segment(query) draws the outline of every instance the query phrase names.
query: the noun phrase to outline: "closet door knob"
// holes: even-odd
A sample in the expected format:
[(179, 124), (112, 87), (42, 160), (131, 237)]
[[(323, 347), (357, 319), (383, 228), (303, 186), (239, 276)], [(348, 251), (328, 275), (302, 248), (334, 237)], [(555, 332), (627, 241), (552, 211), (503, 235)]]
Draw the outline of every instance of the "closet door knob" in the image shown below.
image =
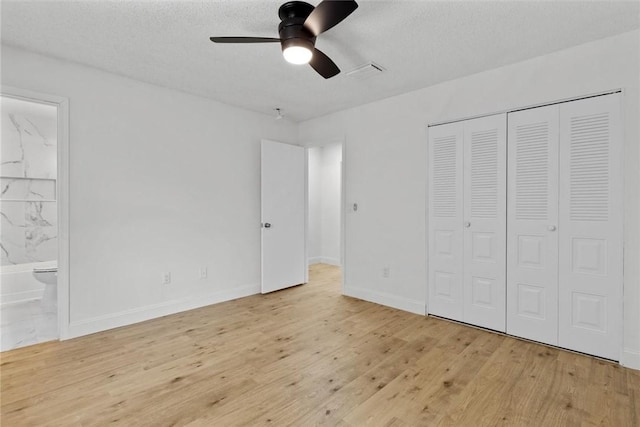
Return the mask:
[(471, 226), (471, 223), (469, 222), (465, 222), (464, 225), (467, 229), (468, 228)]
[(548, 228), (549, 231), (556, 231), (556, 226), (554, 225), (549, 225)]

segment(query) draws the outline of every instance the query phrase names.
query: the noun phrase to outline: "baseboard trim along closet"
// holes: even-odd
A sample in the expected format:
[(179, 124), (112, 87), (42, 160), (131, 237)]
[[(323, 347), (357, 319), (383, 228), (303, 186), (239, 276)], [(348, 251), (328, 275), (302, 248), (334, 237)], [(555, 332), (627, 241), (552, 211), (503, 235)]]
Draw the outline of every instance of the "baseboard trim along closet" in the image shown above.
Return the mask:
[(67, 335), (60, 339), (69, 339), (141, 322), (148, 320), (231, 300), (253, 295), (260, 294), (260, 284), (250, 284), (236, 287), (228, 290), (176, 300), (169, 301), (91, 318), (70, 322)]
[(349, 286), (345, 286), (344, 291), (344, 295), (401, 310), (413, 313), (415, 314), (426, 315), (426, 311), (424, 301), (419, 301), (400, 297), (391, 294), (358, 287)]

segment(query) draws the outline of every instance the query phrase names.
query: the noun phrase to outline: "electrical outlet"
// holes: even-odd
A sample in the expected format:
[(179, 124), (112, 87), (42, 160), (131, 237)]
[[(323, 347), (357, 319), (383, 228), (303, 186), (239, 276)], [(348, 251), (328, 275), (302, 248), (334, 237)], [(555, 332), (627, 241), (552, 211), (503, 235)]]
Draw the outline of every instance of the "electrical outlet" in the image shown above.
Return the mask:
[(389, 278), (390, 276), (390, 268), (388, 267), (384, 267), (382, 270), (382, 277), (385, 278)]
[(165, 272), (163, 273), (162, 274), (162, 283), (163, 285), (167, 285), (171, 283), (171, 272)]
[(207, 267), (201, 267), (199, 271), (199, 278), (202, 279), (206, 279), (208, 275)]

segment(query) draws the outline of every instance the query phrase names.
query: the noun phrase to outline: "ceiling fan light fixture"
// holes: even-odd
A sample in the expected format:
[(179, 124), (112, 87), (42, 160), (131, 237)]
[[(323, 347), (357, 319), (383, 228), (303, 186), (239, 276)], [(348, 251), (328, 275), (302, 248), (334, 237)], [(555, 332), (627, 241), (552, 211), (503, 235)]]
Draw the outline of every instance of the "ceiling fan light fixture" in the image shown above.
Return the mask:
[(292, 39), (286, 40), (282, 42), (283, 56), (287, 62), (298, 65), (309, 63), (313, 56), (313, 44), (311, 41), (299, 38)]
[(308, 48), (300, 46), (292, 46), (283, 50), (283, 55), (286, 61), (290, 63), (298, 65), (304, 64), (308, 64), (312, 57), (312, 52)]

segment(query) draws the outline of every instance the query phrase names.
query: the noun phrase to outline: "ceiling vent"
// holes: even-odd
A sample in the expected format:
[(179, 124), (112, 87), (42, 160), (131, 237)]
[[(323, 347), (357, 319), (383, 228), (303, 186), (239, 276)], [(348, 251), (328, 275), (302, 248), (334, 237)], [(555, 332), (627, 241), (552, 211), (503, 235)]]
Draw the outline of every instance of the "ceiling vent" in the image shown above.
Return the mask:
[(348, 76), (360, 80), (364, 80), (380, 74), (386, 71), (382, 67), (374, 63), (368, 63), (359, 67), (345, 74)]

